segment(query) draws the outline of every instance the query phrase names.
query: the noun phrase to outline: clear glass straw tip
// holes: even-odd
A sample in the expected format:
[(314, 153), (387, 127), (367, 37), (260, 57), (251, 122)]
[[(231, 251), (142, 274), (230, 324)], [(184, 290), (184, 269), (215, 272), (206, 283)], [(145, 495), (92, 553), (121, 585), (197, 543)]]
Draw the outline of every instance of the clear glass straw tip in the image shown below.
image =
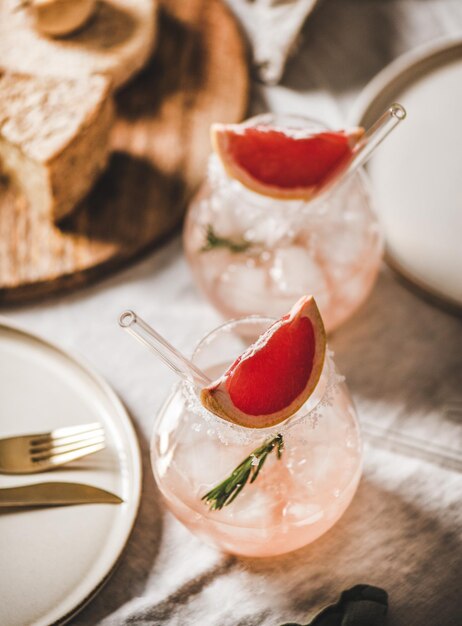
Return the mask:
[(125, 310), (119, 317), (119, 325), (127, 332), (148, 349), (153, 352), (172, 370), (180, 377), (191, 382), (200, 387), (204, 387), (210, 384), (211, 380), (191, 361), (182, 354), (161, 335), (155, 329), (150, 326), (132, 310)]
[(407, 114), (407, 113), (405, 109), (401, 104), (397, 103), (393, 103), (390, 107), (389, 110), (390, 114), (395, 117), (399, 120), (404, 120)]
[(125, 310), (119, 317), (119, 325), (123, 328), (127, 328), (131, 326), (132, 324), (136, 322), (136, 314), (131, 310)]

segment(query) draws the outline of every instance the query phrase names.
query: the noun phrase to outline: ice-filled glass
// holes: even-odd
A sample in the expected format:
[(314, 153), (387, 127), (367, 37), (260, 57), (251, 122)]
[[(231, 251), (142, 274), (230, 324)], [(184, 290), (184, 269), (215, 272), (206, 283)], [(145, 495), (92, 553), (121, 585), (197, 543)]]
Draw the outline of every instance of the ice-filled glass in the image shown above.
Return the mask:
[[(312, 293), (316, 299), (328, 331), (334, 329), (349, 317), (367, 297), (377, 276), (383, 248), (380, 228), (372, 207), (365, 174), (360, 170), (318, 197), (309, 201), (276, 199), (254, 192), (228, 176), (217, 156), (213, 154), (210, 159), (206, 180), (189, 207), (184, 230), (184, 247), (196, 282), (213, 305), (227, 318), (256, 314), (279, 317), (303, 294)], [(322, 124), (300, 117), (264, 115), (255, 117), (247, 123), (316, 132), (325, 128)]]
[[(315, 540), (329, 529), (341, 516), (352, 500), (361, 475), (362, 449), (358, 424), (354, 407), (343, 378), (335, 370), (332, 354), (328, 351), (321, 377), (313, 393), (303, 407), (289, 419), (275, 427), (265, 429), (240, 427), (223, 420), (206, 410), (199, 401), (197, 388), (185, 381), (175, 387), (158, 414), (155, 424), (151, 447), (152, 465), (156, 481), (168, 507), (182, 523), (206, 542), (231, 553), (262, 557), (285, 553), (299, 548)], [(253, 342), (271, 325), (272, 318), (250, 317), (228, 322), (213, 331), (200, 342), (193, 355), (193, 362), (212, 378), (218, 376)], [(225, 479), (246, 459), (258, 460), (250, 456), (257, 448), (272, 441), (279, 443), (269, 453), (255, 481), (246, 483), (233, 501), (217, 511), (203, 497)]]

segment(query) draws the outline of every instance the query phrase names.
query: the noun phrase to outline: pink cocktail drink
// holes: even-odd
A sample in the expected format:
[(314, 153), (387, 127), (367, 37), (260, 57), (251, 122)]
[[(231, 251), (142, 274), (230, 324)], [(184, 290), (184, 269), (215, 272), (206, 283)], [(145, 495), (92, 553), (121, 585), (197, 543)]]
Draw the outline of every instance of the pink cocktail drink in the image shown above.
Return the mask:
[[(151, 452), (155, 478), (168, 507), (182, 523), (206, 542), (229, 552), (249, 556), (271, 556), (295, 550), (317, 539), (338, 520), (350, 503), (360, 479), (362, 460), (361, 442), (355, 410), (343, 379), (335, 370), (332, 355), (328, 353), (319, 382), (313, 394), (297, 413), (277, 427), (262, 429), (244, 428), (225, 421), (205, 409), (200, 403), (195, 389), (187, 383), (176, 387), (160, 411), (155, 424)], [(211, 333), (200, 343), (194, 354), (193, 361), (212, 377), (221, 372), (253, 341), (269, 326), (272, 320), (254, 317), (227, 323)], [(261, 444), (279, 436), (283, 438), (284, 444), (280, 457), (274, 452), (268, 455), (264, 466), (254, 483), (248, 483), (231, 503), (218, 510), (211, 510), (209, 503), (203, 500), (204, 495), (224, 479)]]
[[(271, 198), (251, 190), (229, 176), (216, 155), (212, 155), (206, 180), (189, 208), (184, 231), (184, 247), (196, 282), (214, 306), (227, 318), (257, 313), (262, 315), (280, 317), (302, 294), (311, 293), (316, 297), (327, 331), (334, 329), (349, 317), (367, 297), (376, 279), (382, 255), (382, 239), (378, 222), (372, 209), (365, 174), (359, 171), (331, 190), (309, 201)], [(302, 118), (265, 116), (250, 119), (248, 124), (275, 126), (317, 132), (323, 128), (321, 124)]]

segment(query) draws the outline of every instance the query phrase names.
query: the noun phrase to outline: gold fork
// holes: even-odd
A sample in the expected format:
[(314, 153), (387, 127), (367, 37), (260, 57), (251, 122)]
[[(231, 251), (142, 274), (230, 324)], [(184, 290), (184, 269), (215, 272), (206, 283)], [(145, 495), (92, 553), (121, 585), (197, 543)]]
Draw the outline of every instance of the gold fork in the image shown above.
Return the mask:
[(0, 439), (0, 473), (11, 474), (28, 474), (47, 471), (103, 449), (105, 445), (104, 429), (100, 423), (91, 423), (77, 426), (59, 428), (46, 433), (32, 434)]

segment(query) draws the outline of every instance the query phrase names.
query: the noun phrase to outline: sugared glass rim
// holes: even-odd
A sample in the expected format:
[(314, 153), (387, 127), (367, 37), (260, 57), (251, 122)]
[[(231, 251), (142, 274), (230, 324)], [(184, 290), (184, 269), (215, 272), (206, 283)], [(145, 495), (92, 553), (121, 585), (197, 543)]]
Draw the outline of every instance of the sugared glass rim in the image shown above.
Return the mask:
[[(282, 112), (265, 112), (253, 116), (244, 120), (240, 125), (242, 127), (252, 127), (259, 124), (263, 125), (270, 125), (277, 130), (287, 130), (287, 128), (291, 128), (287, 122), (302, 122), (305, 124), (311, 124), (319, 129), (332, 130), (332, 128), (322, 120), (317, 118), (293, 112), (284, 113)], [(297, 125), (294, 125), (293, 129), (297, 130)], [(282, 123), (278, 124), (280, 120)]]
[(210, 342), (213, 336), (230, 327), (240, 323), (246, 323), (256, 321), (254, 322), (268, 323), (268, 327), (277, 321), (277, 318), (255, 314), (242, 317), (234, 318), (230, 318), (205, 334), (195, 347), (191, 357), (194, 363), (195, 357), (202, 347)]
[[(268, 437), (287, 433), (294, 426), (302, 422), (307, 423), (314, 429), (317, 425), (319, 418), (319, 407), (330, 405), (332, 395), (337, 385), (345, 379), (337, 373), (332, 358), (334, 353), (327, 349), (322, 372), (317, 385), (305, 404), (295, 413), (282, 422), (274, 426), (264, 428), (243, 426), (232, 423), (209, 411), (203, 406), (197, 393), (197, 388), (193, 383), (184, 381), (180, 384), (186, 403), (187, 409), (204, 421), (218, 426), (220, 430), (224, 428), (231, 434), (246, 436), (257, 434)], [(271, 317), (255, 315), (230, 319), (207, 333), (199, 342), (193, 352), (192, 357), (193, 362), (202, 348), (210, 343), (216, 335), (239, 324), (263, 323), (267, 328), (277, 320)]]

